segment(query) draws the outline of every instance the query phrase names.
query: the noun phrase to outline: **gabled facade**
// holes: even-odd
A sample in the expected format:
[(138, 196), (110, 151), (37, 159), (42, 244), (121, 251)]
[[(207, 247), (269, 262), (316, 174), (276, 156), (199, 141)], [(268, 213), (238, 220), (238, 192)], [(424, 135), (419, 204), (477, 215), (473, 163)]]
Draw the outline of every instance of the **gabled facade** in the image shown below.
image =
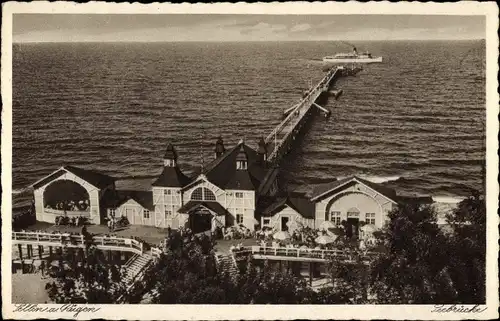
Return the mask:
[(284, 195), (286, 196), (276, 198), (276, 200), (263, 210), (260, 216), (260, 222), (262, 227), (268, 227), (280, 231), (292, 231), (301, 227), (307, 227), (314, 228), (315, 226), (314, 214), (315, 208), (314, 204), (305, 195), (297, 194)]
[(350, 222), (356, 222), (363, 221), (381, 228), (388, 220), (388, 214), (397, 204), (395, 192), (382, 186), (354, 176), (346, 179), (335, 181), (331, 183), (320, 186), (314, 190), (311, 196), (311, 201), (315, 202), (315, 221), (317, 226), (328, 220), (333, 222), (337, 225), (343, 221)]
[(40, 221), (55, 223), (56, 217), (61, 216), (76, 217), (81, 216), (85, 217), (93, 224), (101, 224), (101, 202), (106, 194), (115, 189), (114, 178), (95, 171), (88, 170), (73, 166), (63, 166), (58, 170), (36, 182), (32, 185), (34, 192), (36, 219)]
[(277, 199), (262, 212), (260, 218), (262, 226), (268, 226), (276, 230), (292, 231), (302, 226), (320, 229), (325, 221), (331, 221), (335, 226), (345, 225), (348, 233), (358, 233), (358, 227), (360, 222), (373, 225), (377, 228), (381, 228), (389, 219), (388, 214), (397, 204), (398, 198), (393, 190), (354, 176), (315, 187), (310, 195), (289, 195)]

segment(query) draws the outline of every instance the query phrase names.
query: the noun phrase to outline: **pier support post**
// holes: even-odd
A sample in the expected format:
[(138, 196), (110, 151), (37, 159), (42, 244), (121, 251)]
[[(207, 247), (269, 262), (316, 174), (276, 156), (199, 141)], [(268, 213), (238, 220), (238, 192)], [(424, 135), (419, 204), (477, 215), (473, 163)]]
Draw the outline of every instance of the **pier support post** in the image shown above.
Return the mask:
[(18, 247), (19, 257), (22, 262), (23, 257), (22, 252), (22, 244), (18, 244)]
[(52, 261), (53, 255), (53, 250), (52, 246), (49, 246), (49, 256)]
[(38, 248), (39, 259), (42, 260), (43, 248), (43, 246), (39, 245)]
[(309, 265), (309, 280), (310, 286), (312, 286), (313, 274), (313, 262), (310, 262)]
[(28, 244), (27, 245), (27, 255), (28, 259), (31, 259), (32, 255), (32, 245)]

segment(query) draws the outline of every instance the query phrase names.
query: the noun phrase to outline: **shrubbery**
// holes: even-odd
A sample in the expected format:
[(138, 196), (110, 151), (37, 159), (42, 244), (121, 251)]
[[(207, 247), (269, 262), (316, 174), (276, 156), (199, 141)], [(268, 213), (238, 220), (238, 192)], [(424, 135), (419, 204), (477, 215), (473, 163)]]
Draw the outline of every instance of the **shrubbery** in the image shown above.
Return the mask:
[(80, 216), (78, 217), (70, 217), (72, 218), (65, 216), (57, 216), (55, 220), (55, 225), (64, 225), (77, 226), (81, 226), (88, 225), (89, 221), (87, 217)]

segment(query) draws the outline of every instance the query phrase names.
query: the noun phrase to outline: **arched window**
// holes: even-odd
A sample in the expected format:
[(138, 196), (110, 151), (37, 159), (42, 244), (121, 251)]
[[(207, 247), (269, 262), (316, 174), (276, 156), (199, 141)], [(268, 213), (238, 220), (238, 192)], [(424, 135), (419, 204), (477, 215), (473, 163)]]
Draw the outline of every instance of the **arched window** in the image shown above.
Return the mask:
[(199, 187), (192, 192), (191, 196), (191, 200), (208, 201), (216, 201), (216, 198), (213, 192), (207, 188), (203, 187)]
[(198, 188), (192, 192), (191, 196), (191, 200), (203, 200), (203, 190), (202, 188)]
[(204, 188), (204, 200), (209, 201), (216, 201), (216, 198), (213, 192), (210, 190), (206, 188)]

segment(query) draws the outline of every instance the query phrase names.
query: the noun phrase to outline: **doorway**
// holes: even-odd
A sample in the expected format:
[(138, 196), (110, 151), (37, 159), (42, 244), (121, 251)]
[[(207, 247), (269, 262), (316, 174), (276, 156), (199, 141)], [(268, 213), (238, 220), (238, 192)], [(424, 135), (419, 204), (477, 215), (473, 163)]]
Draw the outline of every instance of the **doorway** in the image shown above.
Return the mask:
[(189, 226), (193, 233), (199, 233), (211, 230), (212, 226), (212, 216), (209, 212), (205, 211), (195, 211), (194, 213), (190, 214), (189, 219)]
[(357, 218), (347, 218), (346, 230), (346, 234), (347, 238), (351, 239), (354, 238), (358, 239), (359, 229), (359, 219)]
[(135, 217), (134, 209), (130, 208), (126, 208), (125, 211), (125, 215), (129, 221), (130, 224), (136, 224)]
[(289, 222), (289, 217), (281, 217), (281, 231), (288, 231), (288, 227), (287, 223)]

